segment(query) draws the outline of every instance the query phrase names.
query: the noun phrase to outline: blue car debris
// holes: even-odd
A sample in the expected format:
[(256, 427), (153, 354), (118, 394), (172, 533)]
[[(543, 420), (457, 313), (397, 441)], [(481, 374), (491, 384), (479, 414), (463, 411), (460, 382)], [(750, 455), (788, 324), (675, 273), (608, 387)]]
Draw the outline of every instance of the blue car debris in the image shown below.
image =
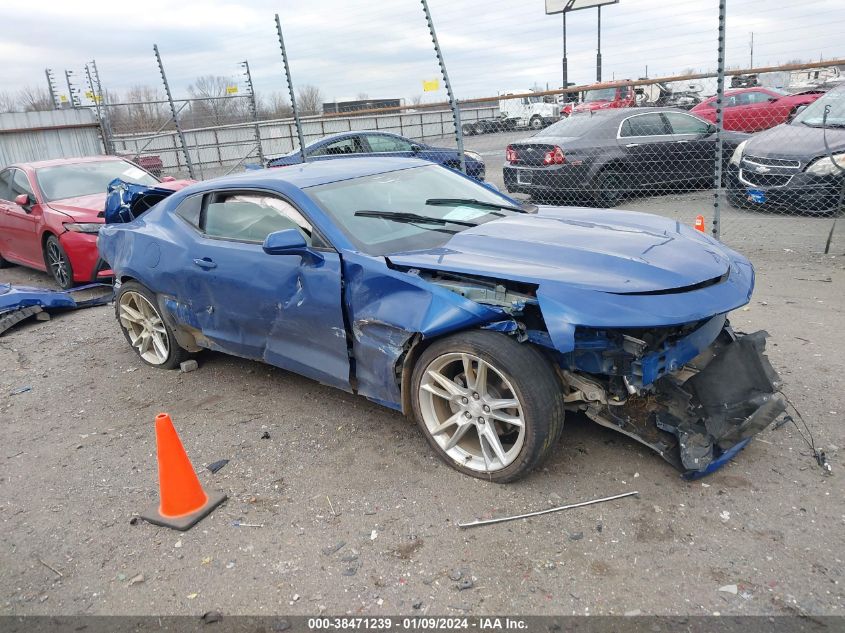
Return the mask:
[[(437, 147), (387, 132), (373, 131), (356, 131), (327, 136), (306, 146), (306, 156), (309, 161), (319, 161), (343, 158), (384, 157), (418, 158), (436, 163), (456, 170), (460, 168), (460, 155), (456, 149)], [(475, 179), (484, 181), (485, 176), (485, 164), (481, 155), (476, 152), (466, 150), (463, 155), (467, 174)], [(297, 150), (285, 155), (271, 159), (266, 163), (269, 168), (284, 167), (301, 163), (301, 153)]]
[(755, 275), (750, 261), (712, 238), (667, 218), (627, 211), (526, 206), (459, 173), (416, 159), (363, 158), (353, 161), (326, 161), (243, 174), (195, 184), (175, 193), (129, 223), (109, 223), (100, 231), (99, 249), (117, 277), (116, 317), (129, 343), (147, 364), (170, 369), (196, 351), (210, 349), (265, 362), (359, 395), (414, 417), (432, 448), (446, 463), (466, 474), (498, 482), (514, 481), (540, 463), (556, 447), (566, 413), (578, 413), (647, 445), (689, 477), (703, 476), (729, 460), (784, 411), (777, 375), (764, 354), (766, 332), (743, 335), (732, 330), (726, 314), (750, 301)]
[[(62, 291), (36, 287), (20, 286), (9, 284), (0, 284), (0, 335), (19, 323), (32, 317), (41, 318), (48, 318), (39, 315), (84, 308), (107, 304), (112, 300), (114, 293), (112, 286), (106, 284), (94, 283)], [(86, 300), (77, 300), (72, 294), (82, 291), (90, 290), (95, 288), (103, 291), (99, 294)]]

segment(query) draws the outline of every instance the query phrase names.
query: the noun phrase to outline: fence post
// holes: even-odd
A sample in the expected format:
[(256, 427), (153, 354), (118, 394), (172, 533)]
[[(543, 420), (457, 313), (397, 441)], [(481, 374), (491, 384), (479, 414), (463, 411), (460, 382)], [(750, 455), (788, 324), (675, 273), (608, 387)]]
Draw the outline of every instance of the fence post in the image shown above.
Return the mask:
[(58, 109), (60, 106), (59, 101), (58, 103), (55, 87), (55, 83), (51, 69), (45, 67), (45, 73), (47, 80), (49, 93), (53, 104), (53, 109)]
[(453, 114), (453, 118), (457, 148), (459, 154), (460, 166), (460, 170), (466, 174), (466, 164), (464, 152), (463, 139), (461, 124), (460, 110), (454, 97), (444, 59), (439, 45), (430, 11), (426, 0), (421, 0), (427, 23), (431, 36), (438, 62), (447, 92), (449, 104)]
[(259, 158), (262, 167), (265, 167), (265, 157), (262, 144), (255, 93), (248, 61), (246, 59), (242, 64), (245, 70), (245, 74), (249, 92), (249, 100), (251, 112), (254, 124), (255, 139)]
[(301, 159), (303, 163), (307, 161), (303, 133), (291, 77), (289, 62), (283, 36), (279, 15), (275, 14), (276, 27), (282, 55), (285, 72), (286, 80), (290, 96), (300, 149)]
[(66, 82), (68, 87), (69, 93), (69, 98), (71, 107), (75, 109), (78, 107), (76, 98), (74, 96), (74, 91), (71, 80), (70, 76), (72, 73), (72, 71), (66, 69), (65, 71)]
[(719, 0), (719, 11), (717, 73), (716, 114), (716, 144), (714, 190), (714, 209), (712, 223), (712, 234), (716, 239), (720, 239), (721, 233), (720, 221), (721, 217), (721, 202), (723, 191), (722, 183), (723, 171), (723, 140), (722, 136), (723, 126), (723, 106), (725, 71), (725, 42), (726, 0)]
[(100, 106), (100, 97), (95, 88), (89, 66), (86, 63), (85, 71), (95, 106), (96, 115), (100, 127), (100, 131), (103, 143), (104, 150), (106, 154), (114, 154), (110, 149), (110, 143), (104, 122)]
[(178, 116), (163, 66), (157, 44), (153, 45), (154, 52), (167, 97), (176, 131), (179, 138), (186, 165), (189, 173), (190, 178), (195, 179), (195, 174), (193, 164), (191, 159), (189, 153), (181, 126), (179, 122)]
[[(108, 109), (107, 102), (105, 98), (96, 62), (93, 58), (89, 65), (93, 68), (93, 76), (96, 87), (96, 95), (102, 107), (102, 116), (101, 123), (108, 142), (106, 150), (108, 154), (116, 154), (113, 138), (113, 131), (111, 127), (111, 120)], [(89, 76), (89, 84), (92, 74), (89, 70), (88, 64), (86, 64), (86, 71)]]

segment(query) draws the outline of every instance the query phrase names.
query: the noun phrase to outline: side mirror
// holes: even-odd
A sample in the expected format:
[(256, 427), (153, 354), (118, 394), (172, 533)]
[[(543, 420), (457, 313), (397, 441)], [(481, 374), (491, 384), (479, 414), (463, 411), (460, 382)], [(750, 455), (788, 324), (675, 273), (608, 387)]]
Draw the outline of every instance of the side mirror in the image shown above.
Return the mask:
[(791, 121), (799, 114), (805, 110), (808, 106), (809, 105), (805, 104), (797, 107), (789, 118), (788, 120)]
[(416, 154), (417, 153), (419, 153), (422, 149), (420, 145), (416, 144), (412, 144), (411, 147), (411, 151)]
[(14, 201), (17, 205), (22, 207), (25, 211), (29, 212), (33, 202), (32, 197), (28, 194), (20, 194), (16, 196)]
[(265, 238), (262, 248), (269, 255), (298, 255), (302, 257), (303, 261), (307, 260), (314, 264), (322, 262), (324, 260), (323, 256), (319, 253), (309, 249), (303, 236), (297, 229), (287, 229), (271, 233)]
[(173, 182), (177, 179), (175, 177), (171, 176), (163, 176), (160, 181), (163, 182)]

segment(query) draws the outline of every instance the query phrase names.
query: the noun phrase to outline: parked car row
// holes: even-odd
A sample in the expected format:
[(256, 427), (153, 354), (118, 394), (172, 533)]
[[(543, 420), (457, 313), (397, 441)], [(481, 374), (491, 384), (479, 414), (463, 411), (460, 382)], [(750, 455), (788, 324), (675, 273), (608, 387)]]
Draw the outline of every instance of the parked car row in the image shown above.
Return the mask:
[[(612, 108), (577, 112), (530, 138), (507, 145), (503, 180), (508, 192), (528, 194), (538, 202), (563, 202), (576, 198), (592, 197), (601, 206), (614, 206), (627, 196), (638, 192), (663, 193), (680, 188), (714, 185), (716, 161), (716, 126), (705, 118), (712, 104), (705, 102), (690, 111), (655, 108)], [(767, 101), (760, 115), (766, 119), (765, 127), (778, 117), (780, 124), (752, 135), (735, 129), (754, 125), (725, 117), (731, 128), (721, 132), (723, 181), (733, 206), (801, 211), (806, 213), (825, 214), (841, 211), (845, 181), (845, 86), (827, 92)]]

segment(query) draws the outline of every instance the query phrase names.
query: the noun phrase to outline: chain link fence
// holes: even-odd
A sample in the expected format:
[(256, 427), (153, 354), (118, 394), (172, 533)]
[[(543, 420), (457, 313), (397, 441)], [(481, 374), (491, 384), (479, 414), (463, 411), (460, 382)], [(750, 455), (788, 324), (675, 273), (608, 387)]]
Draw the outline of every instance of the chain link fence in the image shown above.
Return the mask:
[[(703, 215), (705, 230), (739, 248), (828, 250), (841, 237), (845, 161), (845, 52), (827, 44), (827, 60), (770, 63), (779, 60), (807, 60), (816, 54), (797, 31), (814, 32), (820, 47), (843, 20), (826, 0), (813, 0), (805, 11), (784, 3), (767, 7), (766, 21), (755, 25), (748, 51), (745, 39), (757, 8), (748, 0), (723, 0), (715, 4), (684, 0), (656, 13), (650, 3), (618, 2), (599, 10), (596, 38), (572, 30), (572, 22), (591, 20), (587, 11), (562, 16), (543, 12), (542, 3), (519, 8), (503, 2), (424, 0), (375, 5), (336, 5), (330, 22), (321, 18), (324, 7), (302, 6), (230, 38), (226, 46), (252, 58), (258, 85), (272, 85), (274, 93), (257, 92), (247, 62), (232, 64), (220, 75), (202, 75), (172, 92), (167, 76), (184, 77), (198, 70), (188, 50), (175, 50), (177, 62), (154, 49), (162, 87), (133, 90), (120, 97), (102, 88), (96, 66), (88, 72), (89, 92), (68, 87), (75, 104), (97, 108), (107, 152), (127, 156), (157, 175), (208, 178), (246, 169), (373, 154), (418, 157), (463, 171), (519, 198), (542, 204), (614, 207), (657, 213), (690, 225)], [(594, 75), (597, 81), (574, 86), (570, 80)]]

